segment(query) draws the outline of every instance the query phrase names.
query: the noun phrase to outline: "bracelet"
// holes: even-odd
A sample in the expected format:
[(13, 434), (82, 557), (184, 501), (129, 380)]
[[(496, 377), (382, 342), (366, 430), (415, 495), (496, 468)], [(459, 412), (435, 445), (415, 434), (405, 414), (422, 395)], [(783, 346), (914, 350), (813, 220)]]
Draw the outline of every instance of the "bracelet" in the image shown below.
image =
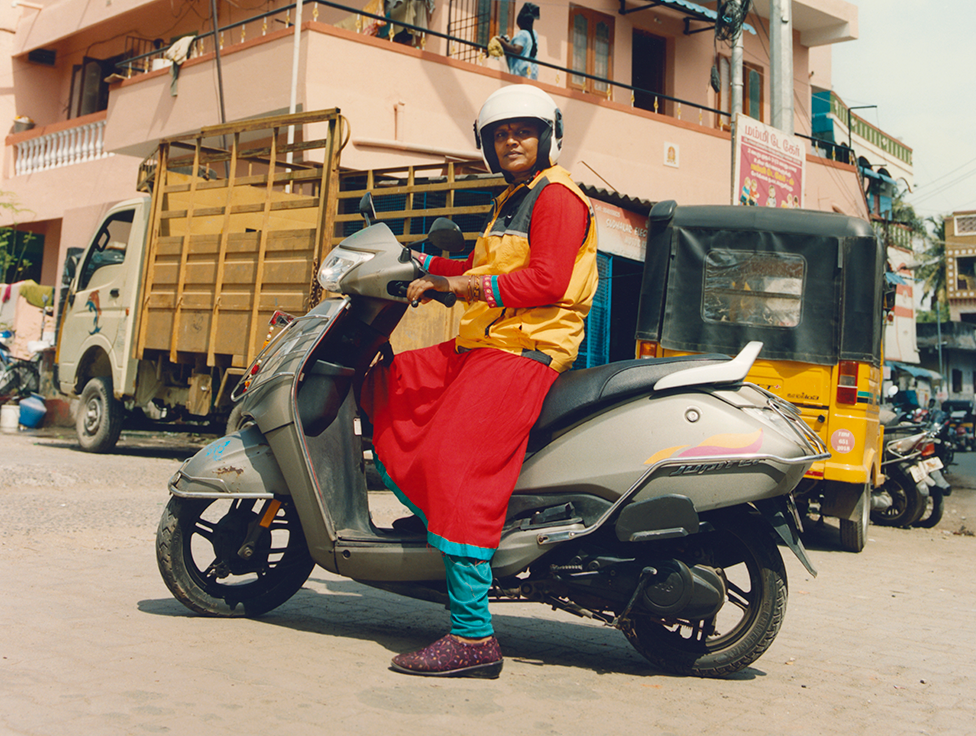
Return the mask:
[(463, 292), (456, 295), (469, 303), (477, 301), (484, 301), (484, 294), (483, 277), (468, 274)]

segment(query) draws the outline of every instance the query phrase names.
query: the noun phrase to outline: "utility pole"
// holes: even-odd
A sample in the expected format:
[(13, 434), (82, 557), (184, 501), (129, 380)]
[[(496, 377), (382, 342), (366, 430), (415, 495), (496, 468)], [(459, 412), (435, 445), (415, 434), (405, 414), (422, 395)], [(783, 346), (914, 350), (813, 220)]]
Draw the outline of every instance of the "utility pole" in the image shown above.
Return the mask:
[(792, 135), (794, 131), (794, 119), (793, 96), (794, 92), (793, 73), (792, 0), (770, 0), (769, 34), (770, 42), (771, 88), (771, 125)]

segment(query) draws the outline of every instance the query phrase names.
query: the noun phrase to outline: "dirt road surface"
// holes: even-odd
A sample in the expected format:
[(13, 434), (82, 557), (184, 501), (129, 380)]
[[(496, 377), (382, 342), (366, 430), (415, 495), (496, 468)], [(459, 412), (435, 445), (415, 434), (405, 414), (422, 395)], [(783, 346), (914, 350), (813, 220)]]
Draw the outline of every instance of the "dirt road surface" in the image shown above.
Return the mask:
[[(170, 596), (157, 571), (154, 549), (155, 529), (167, 498), (165, 483), (182, 459), (200, 446), (190, 438), (127, 435), (115, 455), (95, 456), (80, 452), (69, 434), (0, 434), (0, 735), (62, 736), (79, 734), (412, 734), (718, 734), (970, 734), (976, 731), (974, 619), (976, 615), (976, 537), (976, 455), (961, 455), (944, 521), (934, 530), (871, 527), (869, 544), (861, 555), (836, 551), (837, 527), (811, 528), (805, 539), (820, 576), (813, 579), (785, 549), (791, 596), (784, 626), (770, 650), (751, 667), (725, 681), (674, 677), (654, 671), (617, 632), (534, 604), (494, 605), (495, 625), (507, 660), (500, 680), (486, 681), (405, 677), (387, 669), (392, 655), (423, 646), (444, 633), (448, 614), (437, 605), (400, 598), (315, 570), (306, 586), (289, 602), (259, 620), (223, 620), (194, 616)], [(377, 515), (396, 514), (386, 493), (372, 495)]]

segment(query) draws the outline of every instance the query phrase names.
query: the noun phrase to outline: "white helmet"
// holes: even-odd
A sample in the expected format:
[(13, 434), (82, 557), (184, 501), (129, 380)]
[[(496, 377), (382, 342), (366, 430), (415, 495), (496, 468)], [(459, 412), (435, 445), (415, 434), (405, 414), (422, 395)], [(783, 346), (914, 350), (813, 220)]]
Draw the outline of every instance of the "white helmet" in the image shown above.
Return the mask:
[(539, 88), (525, 84), (516, 84), (497, 90), (489, 96), (483, 105), (474, 126), (476, 145), (481, 151), (486, 164), (492, 173), (499, 173), (501, 169), (494, 147), (492, 131), (495, 125), (512, 119), (533, 119), (541, 123), (536, 171), (556, 164), (560, 153), (563, 134), (562, 115), (552, 98)]

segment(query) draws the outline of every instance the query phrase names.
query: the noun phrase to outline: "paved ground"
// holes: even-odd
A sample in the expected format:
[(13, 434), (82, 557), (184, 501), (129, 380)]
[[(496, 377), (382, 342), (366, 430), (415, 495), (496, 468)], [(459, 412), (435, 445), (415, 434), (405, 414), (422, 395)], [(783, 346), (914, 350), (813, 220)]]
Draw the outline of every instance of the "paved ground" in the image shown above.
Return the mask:
[[(375, 733), (556, 734), (972, 734), (975, 729), (973, 621), (976, 610), (976, 537), (976, 455), (961, 455), (945, 520), (935, 530), (871, 528), (869, 545), (860, 555), (835, 551), (836, 527), (813, 529), (806, 538), (820, 575), (814, 580), (789, 554), (790, 602), (784, 628), (770, 650), (752, 667), (729, 680), (678, 678), (652, 671), (620, 634), (532, 604), (495, 607), (495, 621), (506, 658), (505, 672), (497, 682), (403, 677), (386, 669), (392, 654), (421, 646), (443, 633), (447, 618), (443, 608), (379, 592), (316, 570), (303, 591), (261, 620), (219, 620), (193, 616), (171, 597), (159, 577), (154, 556), (155, 527), (166, 499), (165, 480), (195, 446), (190, 438), (159, 440), (129, 435), (114, 456), (93, 456), (79, 452), (69, 435), (0, 434), (0, 734), (244, 734)], [(392, 513), (384, 493), (372, 499), (383, 513)]]

